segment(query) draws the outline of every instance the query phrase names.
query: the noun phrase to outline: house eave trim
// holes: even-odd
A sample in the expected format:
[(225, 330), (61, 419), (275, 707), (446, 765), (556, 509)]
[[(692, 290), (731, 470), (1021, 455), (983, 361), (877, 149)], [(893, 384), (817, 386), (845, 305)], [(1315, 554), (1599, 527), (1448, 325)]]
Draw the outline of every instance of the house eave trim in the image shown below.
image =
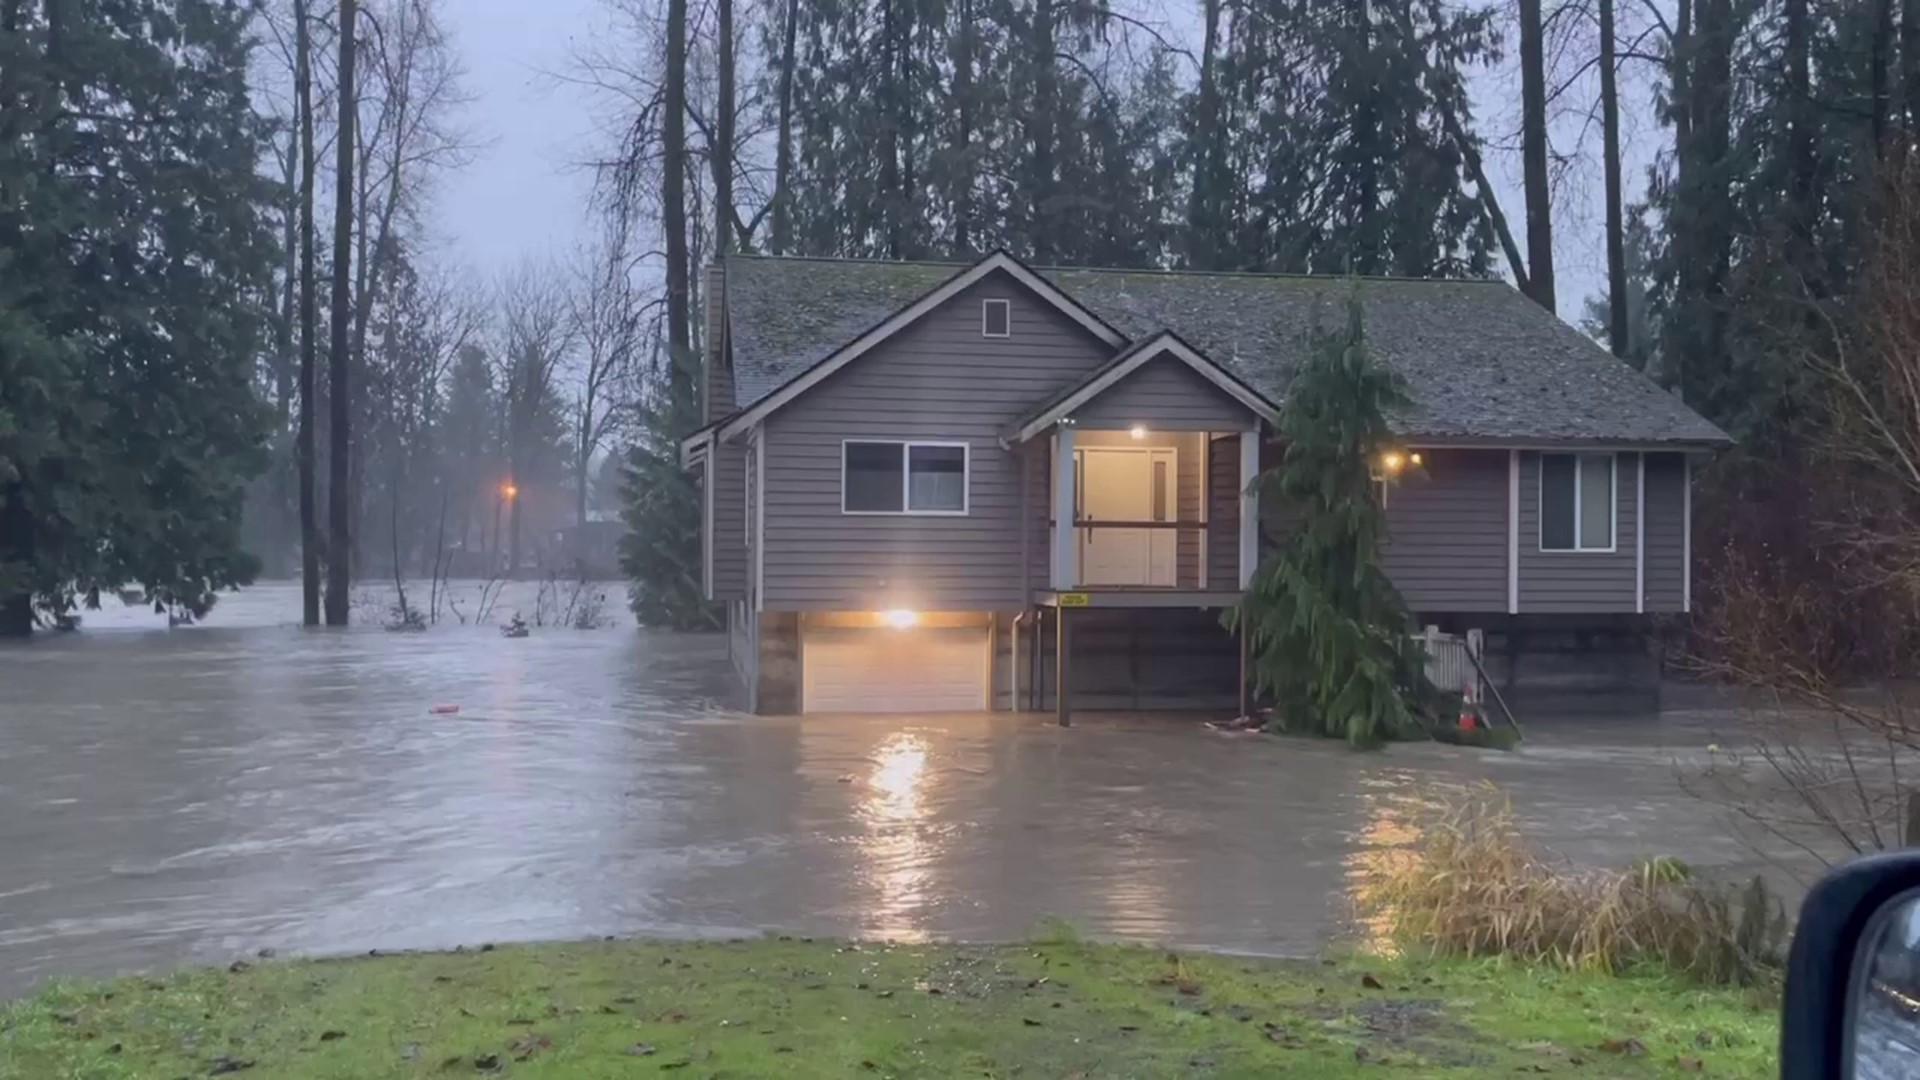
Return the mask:
[(736, 414), (719, 426), (718, 437), (724, 441), (734, 439), (739, 433), (795, 399), (837, 371), (895, 335), (968, 288), (996, 272), (1004, 272), (1111, 348), (1121, 348), (1128, 339), (1036, 272), (1003, 251), (996, 251), (953, 277), (807, 369), (752, 406)]
[(1162, 331), (1159, 335), (1140, 345), (1120, 362), (1113, 364), (1007, 435), (1003, 442), (1010, 444), (1028, 441), (1066, 418), (1153, 360), (1164, 356), (1177, 359), (1262, 419), (1270, 423), (1278, 422), (1278, 410), (1272, 403), (1170, 332)]

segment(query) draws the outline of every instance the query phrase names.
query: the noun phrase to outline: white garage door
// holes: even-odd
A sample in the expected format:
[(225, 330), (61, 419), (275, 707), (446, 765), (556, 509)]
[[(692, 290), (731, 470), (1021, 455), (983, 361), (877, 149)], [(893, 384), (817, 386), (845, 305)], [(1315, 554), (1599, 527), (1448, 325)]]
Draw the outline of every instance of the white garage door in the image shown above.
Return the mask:
[(804, 636), (804, 712), (932, 712), (979, 711), (986, 707), (988, 638), (985, 626), (964, 627), (921, 627), (903, 630), (881, 628), (809, 627)]

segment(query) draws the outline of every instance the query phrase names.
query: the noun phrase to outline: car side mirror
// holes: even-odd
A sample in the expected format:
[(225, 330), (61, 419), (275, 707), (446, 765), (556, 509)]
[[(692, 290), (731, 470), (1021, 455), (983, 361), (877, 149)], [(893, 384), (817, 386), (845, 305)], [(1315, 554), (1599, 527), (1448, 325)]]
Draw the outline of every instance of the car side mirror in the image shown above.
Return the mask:
[(1879, 908), (1870, 919), (1854, 951), (1848, 1038), (1854, 1076), (1866, 1080), (1920, 1076), (1920, 889), (1910, 889)]
[(1781, 1074), (1783, 1078), (1882, 1080), (1920, 1076), (1920, 851), (1902, 851), (1866, 857), (1836, 869), (1812, 889), (1803, 904), (1789, 957), (1781, 1030)]

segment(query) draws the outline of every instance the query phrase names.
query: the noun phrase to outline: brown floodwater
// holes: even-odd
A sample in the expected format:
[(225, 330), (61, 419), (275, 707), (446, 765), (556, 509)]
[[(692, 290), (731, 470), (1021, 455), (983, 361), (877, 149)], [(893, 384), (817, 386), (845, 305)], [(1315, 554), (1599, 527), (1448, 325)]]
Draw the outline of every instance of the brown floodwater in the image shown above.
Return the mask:
[[(1057, 916), (1091, 936), (1266, 953), (1307, 954), (1350, 925), (1348, 896), (1370, 853), (1404, 840), (1444, 788), (1492, 780), (1508, 794), (1536, 839), (1572, 860), (1616, 864), (1658, 853), (1735, 871), (1759, 865), (1749, 844), (1676, 784), (1675, 762), (1699, 759), (1721, 715), (1709, 710), (1534, 725), (1517, 754), (1420, 744), (1361, 754), (1330, 743), (1214, 733), (1188, 717), (1088, 717), (1070, 731), (1034, 715), (750, 717), (731, 709), (724, 636), (650, 633), (625, 625), (593, 630), (543, 628), (511, 641), (488, 625), (444, 623), (422, 633), (385, 633), (376, 594), (359, 609), (371, 624), (335, 632), (297, 628), (298, 589), (270, 583), (226, 599), (202, 626), (174, 629), (139, 608), (90, 615), (84, 631), (0, 646), (0, 997), (26, 992), (51, 975), (93, 975), (224, 960), (258, 951), (329, 953), (612, 934), (731, 935), (769, 930), (898, 938), (1015, 939)], [(496, 607), (489, 621), (538, 605), (528, 585)]]

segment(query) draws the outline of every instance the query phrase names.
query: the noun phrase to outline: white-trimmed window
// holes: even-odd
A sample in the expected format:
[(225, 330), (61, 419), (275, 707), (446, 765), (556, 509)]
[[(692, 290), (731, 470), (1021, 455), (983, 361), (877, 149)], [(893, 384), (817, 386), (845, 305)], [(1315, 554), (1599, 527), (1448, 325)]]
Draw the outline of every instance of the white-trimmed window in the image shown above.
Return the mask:
[(1010, 299), (984, 299), (982, 305), (982, 336), (993, 338), (1003, 338), (1010, 337)]
[(843, 446), (842, 474), (843, 512), (850, 514), (902, 514), (963, 515), (967, 513), (970, 472), (970, 446), (961, 442), (883, 441), (845, 440)]
[(1539, 496), (1539, 546), (1541, 551), (1608, 552), (1616, 550), (1617, 456), (1610, 453), (1543, 453), (1540, 457)]

